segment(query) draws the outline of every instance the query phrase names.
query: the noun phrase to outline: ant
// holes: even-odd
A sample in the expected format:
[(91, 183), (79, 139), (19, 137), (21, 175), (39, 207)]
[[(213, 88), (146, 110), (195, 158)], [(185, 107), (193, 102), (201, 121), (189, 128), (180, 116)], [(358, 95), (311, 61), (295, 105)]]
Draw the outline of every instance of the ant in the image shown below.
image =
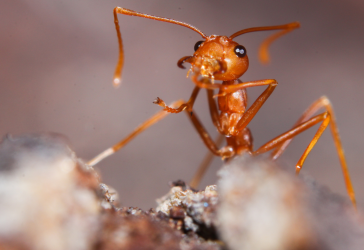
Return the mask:
[[(121, 71), (124, 63), (122, 39), (117, 15), (121, 14), (146, 18), (175, 24), (186, 27), (200, 34), (204, 40), (196, 43), (194, 47), (195, 53), (191, 56), (185, 56), (178, 60), (177, 66), (185, 70), (184, 63), (190, 63), (191, 67), (187, 74), (192, 73), (191, 78), (195, 86), (190, 98), (187, 102), (171, 106), (167, 106), (163, 100), (159, 98), (153, 102), (162, 107), (165, 112), (174, 113), (186, 111), (194, 126), (208, 149), (215, 155), (227, 160), (237, 155), (247, 153), (254, 156), (273, 150), (270, 158), (275, 161), (283, 152), (295, 136), (317, 124), (321, 123), (313, 138), (299, 160), (296, 165), (296, 174), (299, 173), (306, 158), (328, 125), (330, 125), (331, 131), (340, 161), (348, 194), (355, 208), (356, 206), (355, 193), (350, 178), (332, 106), (328, 98), (324, 96), (315, 101), (301, 116), (290, 130), (274, 138), (256, 150), (253, 150), (253, 142), (251, 132), (247, 126), (277, 86), (278, 82), (273, 79), (256, 80), (247, 82), (243, 82), (238, 79), (247, 71), (249, 64), (246, 48), (232, 39), (247, 33), (261, 31), (280, 30), (266, 39), (261, 45), (259, 51), (259, 58), (264, 64), (270, 61), (268, 50), (270, 44), (278, 38), (300, 27), (298, 21), (282, 25), (273, 26), (255, 27), (241, 30), (228, 37), (215, 35), (207, 36), (197, 28), (189, 24), (171, 19), (144, 14), (120, 7), (116, 7), (113, 12), (119, 47), (119, 57), (114, 76), (113, 85), (118, 86), (121, 82)], [(194, 103), (201, 88), (206, 88), (211, 118), (219, 133), (226, 139), (226, 146), (219, 149), (218, 144), (211, 138), (193, 110)], [(247, 105), (247, 94), (246, 87), (267, 86), (265, 90), (248, 109)], [(323, 113), (313, 116), (321, 108), (326, 109)], [(218, 94), (214, 95), (215, 88), (219, 90)], [(215, 81), (223, 81), (216, 84)], [(214, 98), (217, 97), (217, 104)]]

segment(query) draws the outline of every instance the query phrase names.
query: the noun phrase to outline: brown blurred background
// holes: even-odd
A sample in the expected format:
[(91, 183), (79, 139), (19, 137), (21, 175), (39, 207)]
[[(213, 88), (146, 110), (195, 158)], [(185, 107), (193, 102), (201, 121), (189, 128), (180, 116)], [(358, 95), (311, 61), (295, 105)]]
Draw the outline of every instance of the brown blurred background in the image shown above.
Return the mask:
[[(254, 136), (255, 148), (290, 128), (303, 111), (315, 100), (323, 95), (327, 95), (333, 103), (354, 186), (356, 190), (360, 207), (364, 207), (363, 129), (364, 51), (364, 2), (359, 0), (293, 1), (286, 0), (268, 1), (171, 1), (167, 0), (151, 1), (130, 0), (102, 1), (19, 0), (0, 2), (0, 120), (0, 135), (49, 131), (59, 132), (67, 136), (78, 155), (85, 159), (90, 159), (128, 134), (139, 124), (161, 108), (151, 103), (158, 95), (168, 103), (181, 98), (188, 99), (193, 87), (191, 81), (185, 78), (187, 72), (177, 68), (176, 63), (180, 57), (193, 54), (193, 46), (202, 37), (188, 29), (170, 24), (135, 17), (119, 16), (125, 49), (125, 64), (122, 87), (113, 89), (111, 82), (118, 50), (112, 12), (115, 5), (150, 14), (172, 18), (190, 23), (208, 34), (230, 35), (238, 30), (249, 27), (282, 24), (298, 20), (303, 27), (276, 41), (271, 48), (272, 63), (265, 67), (257, 62), (257, 49), (261, 41), (271, 33), (265, 32), (248, 34), (235, 39), (247, 48), (250, 59), (250, 70), (240, 79), (244, 81), (271, 78), (278, 79), (279, 85), (250, 125)], [(171, 115), (145, 132), (125, 147), (122, 151), (99, 164), (104, 182), (118, 189), (124, 206), (154, 207), (154, 200), (168, 192), (168, 181), (180, 179), (189, 181), (207, 151), (185, 114)], [(303, 173), (311, 175), (334, 191), (345, 195), (345, 189), (338, 159), (330, 133), (326, 131), (304, 164)], [(295, 164), (313, 136), (315, 128), (297, 137), (281, 158), (281, 162), (294, 168)], [(216, 133), (209, 117), (205, 95), (203, 90), (195, 105), (196, 111), (214, 138)], [(217, 157), (203, 181), (203, 185), (216, 183), (215, 174), (222, 162)], [(251, 95), (250, 104), (265, 88), (255, 88), (247, 90)]]

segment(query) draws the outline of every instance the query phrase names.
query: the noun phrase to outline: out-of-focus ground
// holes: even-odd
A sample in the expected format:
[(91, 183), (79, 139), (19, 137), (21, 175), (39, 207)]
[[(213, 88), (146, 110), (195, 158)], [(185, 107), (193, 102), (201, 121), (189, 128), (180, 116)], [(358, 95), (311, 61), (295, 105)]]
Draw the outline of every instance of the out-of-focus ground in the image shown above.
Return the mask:
[[(244, 81), (272, 78), (277, 79), (279, 84), (275, 91), (250, 124), (255, 140), (256, 147), (290, 128), (303, 111), (315, 100), (325, 94), (333, 103), (350, 171), (360, 207), (364, 207), (363, 157), (364, 98), (363, 43), (364, 5), (363, 1), (282, 1), (138, 1), (134, 0), (122, 1), (32, 1), (0, 1), (0, 135), (48, 131), (62, 133), (68, 137), (78, 155), (85, 159), (91, 158), (129, 133), (135, 127), (160, 109), (151, 103), (158, 95), (168, 103), (181, 98), (188, 99), (194, 85), (185, 76), (187, 72), (177, 68), (176, 63), (180, 57), (193, 54), (193, 45), (202, 38), (191, 30), (174, 25), (135, 17), (120, 16), (121, 31), (124, 39), (125, 63), (122, 87), (114, 89), (111, 83), (118, 51), (112, 11), (116, 5), (150, 14), (172, 18), (193, 24), (207, 34), (229, 35), (241, 29), (249, 27), (282, 24), (299, 20), (302, 27), (275, 42), (271, 49), (272, 63), (262, 67), (257, 60), (257, 48), (268, 32), (249, 34), (234, 39), (246, 47), (250, 60), (250, 70), (240, 79)], [(117, 188), (124, 206), (138, 206), (145, 209), (155, 206), (155, 197), (159, 197), (168, 191), (167, 181), (179, 179), (189, 180), (207, 151), (185, 114), (171, 115), (145, 132), (125, 147), (122, 151), (99, 164), (105, 183)], [(346, 193), (338, 159), (330, 133), (326, 131), (307, 159), (302, 172), (312, 176), (335, 192)], [(295, 164), (313, 136), (315, 129), (311, 129), (295, 139), (280, 161), (294, 169)], [(196, 111), (212, 135), (216, 135), (207, 107), (206, 96), (202, 91), (195, 105)], [(216, 183), (216, 172), (222, 163), (217, 157), (203, 181), (203, 185)], [(251, 95), (250, 104), (265, 88), (255, 88), (247, 90)]]

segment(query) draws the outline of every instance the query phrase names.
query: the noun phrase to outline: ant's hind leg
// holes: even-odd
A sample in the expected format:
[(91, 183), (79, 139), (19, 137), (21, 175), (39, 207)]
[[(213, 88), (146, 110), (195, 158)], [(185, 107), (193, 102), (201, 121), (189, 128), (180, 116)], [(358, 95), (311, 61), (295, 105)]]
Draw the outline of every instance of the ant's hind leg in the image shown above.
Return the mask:
[[(306, 121), (316, 112), (323, 107), (329, 113), (331, 117), (330, 128), (331, 132), (336, 148), (339, 158), (342, 170), (344, 177), (347, 190), (354, 204), (355, 202), (355, 195), (353, 187), (351, 181), (348, 168), (347, 166), (343, 148), (339, 134), (335, 116), (332, 105), (328, 98), (325, 96), (323, 96), (317, 100), (313, 103), (311, 105), (302, 115), (298, 120), (294, 126), (294, 127), (301, 123)], [(292, 139), (290, 139), (285, 141), (285, 142), (281, 144), (273, 151), (271, 155), (274, 160), (278, 158), (283, 152), (289, 144)]]
[[(113, 146), (107, 149), (98, 155), (88, 162), (88, 165), (93, 166), (100, 162), (102, 160), (113, 154), (117, 151), (121, 149), (123, 147), (130, 141), (146, 129), (165, 117), (170, 113), (161, 110), (150, 118), (138, 126), (135, 130), (122, 140)], [(169, 105), (172, 107), (176, 107), (180, 105), (185, 102), (183, 100), (179, 100)]]
[[(321, 121), (322, 122), (314, 137), (298, 162), (296, 168), (296, 173), (299, 173), (306, 158), (327, 126), (330, 124), (331, 132), (336, 146), (340, 161), (348, 194), (355, 208), (356, 205), (355, 193), (351, 181), (345, 158), (343, 149), (337, 127), (335, 117), (332, 106), (328, 98), (324, 96), (319, 99), (308, 108), (300, 118), (292, 129), (277, 137), (262, 146), (252, 154), (260, 154), (275, 148), (272, 154), (272, 158), (275, 159), (280, 155), (294, 137), (304, 131)], [(323, 106), (327, 111), (324, 113), (316, 116), (309, 119), (310, 116)]]
[[(338, 151), (343, 152), (337, 127), (335, 117), (332, 106), (330, 102), (326, 96), (323, 96), (314, 102), (310, 105), (296, 122), (293, 126), (292, 129), (298, 125), (306, 121), (316, 113), (319, 109), (324, 108), (330, 113), (331, 117), (331, 121), (330, 125), (333, 137)], [(275, 160), (281, 155), (293, 139), (291, 139), (287, 140), (278, 146), (277, 147), (271, 154), (272, 159)], [(340, 162), (345, 162), (345, 158), (344, 157), (340, 157), (341, 154), (339, 152)]]
[[(294, 126), (306, 121), (311, 116), (320, 109), (323, 108), (329, 113), (331, 117), (330, 128), (331, 132), (336, 148), (339, 158), (346, 185), (347, 191), (354, 205), (356, 203), (355, 199), (355, 195), (346, 161), (343, 148), (339, 134), (335, 116), (332, 105), (328, 98), (326, 96), (322, 96), (322, 97), (315, 101), (302, 115), (298, 120)], [(292, 139), (286, 141), (279, 146), (273, 151), (271, 155), (273, 159), (277, 159), (283, 152), (290, 143)]]

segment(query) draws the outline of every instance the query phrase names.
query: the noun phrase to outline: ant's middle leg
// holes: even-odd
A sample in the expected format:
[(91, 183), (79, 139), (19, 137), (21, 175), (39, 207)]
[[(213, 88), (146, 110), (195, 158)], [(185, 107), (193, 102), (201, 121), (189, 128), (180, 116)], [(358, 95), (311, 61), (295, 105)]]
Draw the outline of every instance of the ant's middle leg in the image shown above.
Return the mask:
[[(214, 96), (213, 90), (209, 89), (206, 89), (209, 106), (210, 114), (213, 123), (218, 130), (219, 134), (215, 141), (215, 146), (220, 147), (223, 142), (225, 137), (220, 130), (221, 126), (220, 121), (219, 114)], [(210, 149), (205, 156), (203, 161), (200, 165), (190, 182), (191, 187), (196, 189), (198, 186), (204, 174), (207, 170), (214, 156)], [(250, 152), (252, 151), (251, 138), (250, 131), (248, 131), (250, 136), (248, 140), (250, 142), (246, 144), (246, 131), (242, 137), (243, 141), (240, 146), (235, 144), (240, 144), (234, 141), (239, 139), (235, 137), (234, 138), (233, 142), (229, 143), (228, 141), (228, 145), (232, 146), (237, 154), (242, 150), (247, 150)]]
[(195, 112), (190, 113), (186, 112), (188, 118), (190, 119), (197, 131), (207, 148), (215, 155), (220, 157), (223, 159), (232, 157), (235, 153), (234, 148), (230, 146), (227, 146), (220, 149), (218, 147), (214, 141), (208, 133), (205, 128), (197, 117)]
[[(250, 130), (246, 128), (237, 136), (233, 136), (226, 139), (227, 145), (224, 149), (232, 149), (234, 153), (233, 155), (247, 153), (251, 154), (253, 146), (252, 143), (252, 138)], [(198, 186), (201, 180), (208, 168), (214, 156), (210, 149), (205, 156), (204, 159), (195, 173), (190, 183), (190, 187), (197, 189)], [(224, 140), (225, 136), (219, 133), (215, 141), (216, 147), (220, 147)]]

